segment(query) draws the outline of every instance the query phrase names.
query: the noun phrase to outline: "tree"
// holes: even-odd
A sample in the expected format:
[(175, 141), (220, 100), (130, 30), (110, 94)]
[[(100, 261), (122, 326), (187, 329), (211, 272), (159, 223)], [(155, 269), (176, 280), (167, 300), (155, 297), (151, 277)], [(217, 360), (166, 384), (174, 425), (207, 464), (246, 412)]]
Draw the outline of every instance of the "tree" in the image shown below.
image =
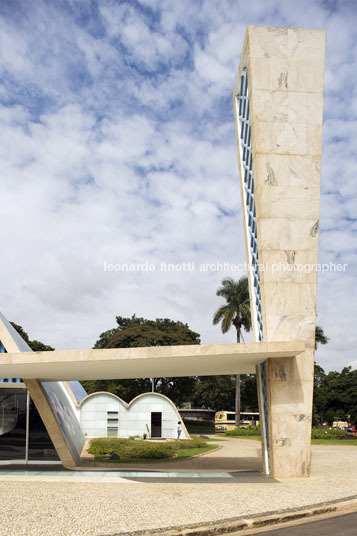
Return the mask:
[(30, 347), (33, 351), (52, 351), (55, 349), (54, 348), (39, 341), (35, 340), (30, 340), (28, 335), (21, 326), (13, 322), (10, 322), (11, 324), (19, 334), (25, 341)]
[(313, 427), (323, 423), (326, 419), (325, 415), (327, 404), (327, 379), (326, 375), (324, 371), (320, 366), (315, 363), (314, 368), (314, 383), (313, 406), (313, 412), (312, 421)]
[[(312, 424), (315, 426), (322, 423), (327, 419), (325, 414), (327, 406), (327, 377), (323, 369), (315, 363), (314, 368), (314, 383), (313, 406)], [(324, 329), (316, 325), (315, 330), (315, 351), (319, 343), (324, 345), (328, 343), (329, 339), (324, 333)], [(328, 420), (330, 420), (331, 410), (328, 416)]]
[(217, 411), (224, 409), (224, 410), (233, 411), (235, 404), (235, 377), (231, 375), (220, 375), (218, 376), (206, 376), (198, 377), (196, 382), (192, 401), (195, 407), (202, 407), (214, 409)]
[(256, 374), (246, 374), (241, 376), (241, 408), (243, 408), (243, 411), (250, 411), (252, 412), (259, 411), (258, 403), (258, 399), (256, 379)]
[[(221, 306), (215, 313), (213, 319), (213, 324), (217, 324), (221, 322), (221, 327), (222, 333), (227, 333), (233, 325), (237, 333), (237, 343), (241, 341), (243, 327), (248, 332), (251, 328), (251, 319), (249, 299), (248, 277), (242, 277), (237, 281), (229, 277), (222, 280), (222, 285), (216, 292), (217, 296), (225, 298), (226, 304)], [(236, 393), (235, 400), (236, 426), (239, 426), (240, 420), (240, 411), (241, 407), (240, 400), (240, 385), (241, 381), (239, 373), (236, 377)]]
[(117, 327), (104, 332), (98, 338), (93, 348), (111, 348), (134, 347), (159, 346), (200, 344), (200, 335), (189, 329), (188, 325), (178, 321), (173, 321), (167, 318), (163, 319), (150, 320), (135, 316), (135, 314), (130, 318), (126, 318), (119, 316), (116, 317)]
[(342, 368), (342, 372), (330, 371), (327, 375), (319, 365), (315, 364), (314, 395), (314, 405), (313, 424), (317, 425), (325, 423), (331, 425), (334, 420), (339, 420), (351, 422), (353, 424), (357, 424), (357, 370), (353, 370), (349, 367)]
[[(138, 347), (200, 344), (200, 335), (189, 328), (187, 324), (165, 318), (152, 320), (134, 316), (128, 318), (116, 316), (117, 327), (103, 332), (95, 343), (94, 348), (119, 348)], [(127, 401), (129, 401), (139, 394), (150, 390), (150, 381), (147, 377), (129, 380), (106, 380), (81, 382), (89, 394), (98, 390), (106, 390), (113, 393)], [(195, 378), (155, 378), (155, 389), (172, 399), (177, 405), (191, 398), (195, 382)]]
[(323, 328), (320, 328), (322, 327), (316, 325), (315, 332), (315, 350), (317, 349), (317, 345), (320, 344), (324, 345), (328, 343), (329, 339), (324, 333)]

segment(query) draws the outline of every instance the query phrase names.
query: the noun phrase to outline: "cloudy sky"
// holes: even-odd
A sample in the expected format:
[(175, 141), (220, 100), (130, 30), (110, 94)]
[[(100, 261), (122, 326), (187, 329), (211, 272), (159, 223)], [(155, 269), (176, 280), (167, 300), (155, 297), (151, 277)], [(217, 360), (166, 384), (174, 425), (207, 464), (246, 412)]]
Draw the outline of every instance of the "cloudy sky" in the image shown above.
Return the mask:
[[(33, 337), (59, 348), (90, 348), (101, 332), (115, 326), (115, 316), (167, 317), (187, 322), (192, 329), (199, 332), (203, 343), (235, 341), (233, 331), (224, 337), (212, 322), (213, 312), (223, 302), (214, 293), (227, 272), (199, 272), (200, 263), (242, 263), (245, 259), (232, 104), (232, 91), (247, 24), (327, 29), (327, 36), (320, 242), (320, 262), (348, 262), (346, 273), (320, 275), (318, 291), (318, 322), (330, 338), (328, 346), (319, 348), (316, 361), (327, 370), (339, 370), (348, 363), (357, 366), (356, 291), (356, 112), (356, 40), (357, 8), (355, 0), (128, 0), (0, 0), (0, 125), (1, 278), (0, 308), (9, 319), (21, 324)], [(128, 273), (104, 271), (104, 264), (150, 263), (154, 270)], [(165, 272), (159, 268), (161, 263), (195, 262), (195, 271)]]

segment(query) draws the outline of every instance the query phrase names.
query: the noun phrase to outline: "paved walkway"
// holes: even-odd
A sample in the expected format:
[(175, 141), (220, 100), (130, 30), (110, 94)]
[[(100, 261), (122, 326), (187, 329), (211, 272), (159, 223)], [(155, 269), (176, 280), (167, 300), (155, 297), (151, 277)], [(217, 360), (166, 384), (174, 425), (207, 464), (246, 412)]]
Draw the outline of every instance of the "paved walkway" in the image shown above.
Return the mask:
[[(348, 446), (313, 446), (312, 478), (308, 479), (295, 479), (271, 482), (262, 478), (258, 481), (235, 478), (215, 479), (202, 483), (163, 480), (159, 482), (124, 480), (106, 483), (99, 478), (94, 482), (76, 480), (51, 482), (35, 481), (30, 477), (19, 477), (15, 482), (0, 476), (0, 536), (63, 536), (93, 536), (119, 534), (123, 535), (135, 531), (167, 527), (173, 527), (252, 515), (274, 510), (302, 507), (308, 505), (357, 495), (357, 447)], [(259, 466), (260, 446), (259, 442), (243, 439), (229, 439), (220, 450), (195, 459), (169, 464), (169, 470), (178, 472), (184, 468), (188, 471), (211, 470), (228, 472), (238, 468), (247, 469), (247, 463), (252, 468)], [(136, 469), (141, 471), (145, 469), (141, 463)], [(152, 471), (156, 464), (149, 464)], [(168, 469), (159, 464), (164, 471)]]

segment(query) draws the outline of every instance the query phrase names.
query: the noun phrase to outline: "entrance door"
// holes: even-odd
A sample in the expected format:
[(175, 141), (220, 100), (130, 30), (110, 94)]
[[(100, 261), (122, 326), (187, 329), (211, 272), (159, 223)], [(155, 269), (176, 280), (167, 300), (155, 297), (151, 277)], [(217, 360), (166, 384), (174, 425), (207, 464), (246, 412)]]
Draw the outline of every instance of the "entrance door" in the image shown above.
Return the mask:
[(160, 412), (152, 412), (151, 415), (151, 437), (161, 437), (162, 431), (162, 413)]

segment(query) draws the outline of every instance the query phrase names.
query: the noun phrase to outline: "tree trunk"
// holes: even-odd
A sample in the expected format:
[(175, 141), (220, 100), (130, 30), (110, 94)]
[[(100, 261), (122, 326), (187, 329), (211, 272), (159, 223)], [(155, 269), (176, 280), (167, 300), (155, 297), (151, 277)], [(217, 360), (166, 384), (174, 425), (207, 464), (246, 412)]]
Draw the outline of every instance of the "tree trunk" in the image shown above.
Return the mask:
[[(235, 410), (236, 416), (235, 423), (236, 427), (239, 427), (240, 423), (241, 403), (241, 383), (240, 374), (236, 374), (236, 382), (235, 403)], [(240, 343), (240, 331), (237, 327), (237, 342)]]

